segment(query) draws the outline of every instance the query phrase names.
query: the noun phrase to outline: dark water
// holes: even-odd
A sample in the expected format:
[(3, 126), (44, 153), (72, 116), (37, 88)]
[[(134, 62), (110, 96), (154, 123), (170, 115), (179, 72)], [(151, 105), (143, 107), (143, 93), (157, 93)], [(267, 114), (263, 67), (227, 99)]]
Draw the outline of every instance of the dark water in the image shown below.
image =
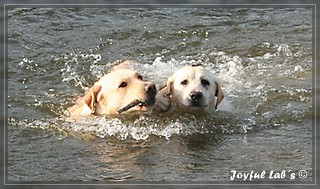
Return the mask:
[[(202, 8), (133, 9), (125, 8), (38, 8), (33, 9), (15, 8), (8, 11), (8, 174), (8, 181), (229, 181), (233, 170), (242, 173), (266, 171), (265, 181), (278, 181), (291, 180), (290, 176), (294, 173), (296, 181), (312, 181), (312, 10), (307, 8)], [(76, 122), (67, 122), (65, 114), (66, 109), (92, 85), (94, 81), (108, 71), (113, 61), (131, 59), (139, 61), (141, 72), (151, 81), (160, 84), (179, 66), (199, 62), (212, 71), (220, 80), (228, 102), (232, 105), (228, 112), (223, 111), (207, 116), (182, 115), (160, 116), (143, 115), (134, 120), (99, 117), (91, 119), (80, 119)], [(306, 178), (300, 179), (301, 170), (308, 172)], [(274, 176), (285, 171), (285, 177), (277, 179)]]

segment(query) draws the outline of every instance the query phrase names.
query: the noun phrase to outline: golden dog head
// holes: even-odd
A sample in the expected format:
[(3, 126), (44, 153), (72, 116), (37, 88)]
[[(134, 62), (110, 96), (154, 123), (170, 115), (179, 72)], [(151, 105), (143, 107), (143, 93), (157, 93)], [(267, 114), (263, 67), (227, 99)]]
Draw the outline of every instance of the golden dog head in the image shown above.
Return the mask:
[(135, 71), (128, 69), (122, 68), (118, 68), (120, 69), (115, 69), (106, 75), (99, 79), (90, 90), (86, 93), (84, 97), (80, 99), (76, 105), (70, 108), (71, 114), (103, 114), (108, 115), (124, 113), (133, 114), (138, 114), (147, 111), (153, 107), (155, 103), (155, 97), (157, 93), (155, 85), (149, 82), (145, 82), (140, 74)]

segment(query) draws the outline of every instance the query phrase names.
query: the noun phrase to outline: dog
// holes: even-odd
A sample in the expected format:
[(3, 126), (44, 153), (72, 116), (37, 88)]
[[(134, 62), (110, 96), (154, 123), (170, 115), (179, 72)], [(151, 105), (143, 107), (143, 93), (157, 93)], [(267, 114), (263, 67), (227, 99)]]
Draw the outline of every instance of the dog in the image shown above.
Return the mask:
[(221, 85), (218, 81), (213, 74), (212, 74), (201, 65), (193, 65), (189, 66), (185, 66), (176, 71), (173, 75), (169, 77), (164, 87), (160, 91), (163, 95), (167, 97), (162, 99), (163, 101), (170, 100), (170, 109), (168, 105), (164, 107), (166, 108), (158, 110), (164, 112), (165, 112), (173, 108), (178, 107), (181, 109), (195, 111), (203, 110), (208, 111), (214, 110), (214, 111), (218, 110), (218, 106), (224, 98), (224, 94), (221, 88)]
[(136, 71), (135, 71), (127, 67), (135, 61), (133, 61), (124, 61), (124, 62), (112, 68), (110, 72), (102, 77), (96, 82), (94, 84), (84, 96), (79, 98), (74, 105), (68, 109), (70, 115), (88, 115), (92, 114), (97, 115), (113, 115), (126, 114), (135, 115), (150, 111), (156, 106), (161, 110), (167, 109), (168, 102), (162, 94), (158, 93), (155, 84), (143, 80), (143, 76)]

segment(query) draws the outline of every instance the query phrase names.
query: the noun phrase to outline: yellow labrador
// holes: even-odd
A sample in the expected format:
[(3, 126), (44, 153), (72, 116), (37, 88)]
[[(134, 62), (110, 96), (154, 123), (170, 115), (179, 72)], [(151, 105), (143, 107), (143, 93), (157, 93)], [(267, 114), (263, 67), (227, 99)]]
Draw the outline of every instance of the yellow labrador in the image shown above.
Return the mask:
[[(201, 65), (195, 65), (191, 66), (186, 66), (176, 71), (173, 75), (168, 78), (166, 85), (161, 91), (164, 95), (169, 97), (169, 99), (172, 103), (172, 107), (177, 106), (184, 109), (191, 110), (195, 109), (198, 110), (217, 110), (218, 106), (223, 99), (224, 98), (224, 94), (219, 83), (213, 74), (212, 74)], [(166, 111), (169, 110), (165, 108), (161, 111)]]
[[(144, 81), (142, 75), (135, 71), (127, 68), (127, 64), (132, 62), (127, 61), (115, 67), (107, 74), (98, 80), (85, 95), (77, 100), (76, 104), (68, 109), (71, 115), (88, 115), (92, 114), (99, 115), (133, 114), (140, 114), (147, 111), (152, 110), (156, 103), (157, 92), (156, 87), (153, 83)], [(160, 100), (157, 106), (164, 110), (167, 105), (165, 100)], [(157, 98), (164, 98), (160, 93)]]

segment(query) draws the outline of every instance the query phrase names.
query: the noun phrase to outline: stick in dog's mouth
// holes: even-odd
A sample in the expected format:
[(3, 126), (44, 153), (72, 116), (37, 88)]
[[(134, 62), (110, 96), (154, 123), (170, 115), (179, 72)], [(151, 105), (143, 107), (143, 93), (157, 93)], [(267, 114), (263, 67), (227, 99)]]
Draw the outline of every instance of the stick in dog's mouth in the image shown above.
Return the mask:
[(136, 106), (144, 106), (146, 103), (140, 100), (137, 99), (135, 100), (134, 101), (130, 103), (126, 106), (117, 111), (118, 114), (120, 114)]

